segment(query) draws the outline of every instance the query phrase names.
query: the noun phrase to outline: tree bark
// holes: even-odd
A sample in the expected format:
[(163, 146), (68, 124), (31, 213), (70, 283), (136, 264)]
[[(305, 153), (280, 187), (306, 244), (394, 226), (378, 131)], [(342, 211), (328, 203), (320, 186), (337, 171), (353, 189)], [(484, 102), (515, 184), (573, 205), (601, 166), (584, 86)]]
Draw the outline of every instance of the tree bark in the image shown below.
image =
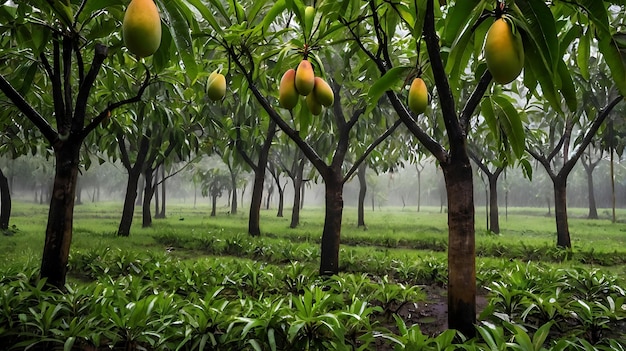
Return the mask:
[(588, 195), (588, 214), (587, 219), (598, 219), (597, 205), (596, 203), (594, 187), (593, 173), (598, 162), (594, 162), (589, 159), (589, 164), (586, 163), (583, 157), (582, 162), (587, 177)]
[(342, 179), (334, 173), (332, 176), (324, 177), (325, 185), (325, 219), (322, 237), (321, 250), (320, 275), (332, 275), (339, 273), (339, 252), (341, 228), (343, 205), (343, 197), (342, 199), (343, 186)]
[(498, 194), (497, 185), (499, 177), (502, 173), (505, 167), (498, 167), (495, 172), (487, 174), (489, 183), (489, 227), (491, 231), (496, 234), (500, 234), (499, 219), (499, 215)]
[(237, 181), (236, 177), (237, 175), (233, 172), (231, 170), (230, 174), (231, 180), (232, 193), (231, 198), (231, 209), (230, 211), (232, 215), (238, 214), (237, 213), (238, 204), (237, 195)]
[(567, 177), (558, 176), (553, 179), (553, 183), (555, 199), (555, 207), (554, 205), (557, 231), (557, 246), (563, 248), (571, 248), (571, 243), (568, 223), (566, 187), (567, 183), (566, 181)]
[(66, 277), (70, 246), (72, 238), (74, 207), (76, 184), (78, 175), (79, 155), (82, 140), (71, 138), (54, 150), (56, 163), (53, 188), (50, 203), (46, 235), (40, 274), (42, 279), (47, 279), (47, 284), (60, 289), (64, 289)]
[(448, 256), (448, 328), (461, 331), (465, 335), (475, 335), (474, 327), (476, 311), (475, 233), (475, 214), (473, 194), (472, 169), (468, 158), (464, 160), (459, 159), (442, 166), (446, 185), (447, 196), (455, 201), (448, 201), (448, 223), (449, 233)]
[(265, 173), (272, 141), (276, 131), (276, 124), (274, 120), (270, 120), (267, 136), (259, 152), (259, 159), (257, 164), (254, 168), (254, 182), (251, 197), (251, 201), (248, 226), (248, 231), (251, 236), (260, 236), (261, 232), (260, 227), (260, 211), (262, 204), (262, 195), (264, 183)]
[(212, 207), (210, 215), (211, 217), (215, 217), (216, 216), (217, 198), (219, 196), (212, 194), (211, 193)]
[(148, 167), (143, 171), (145, 184), (144, 187), (144, 193), (142, 209), (142, 228), (151, 227), (152, 223), (152, 219), (150, 205), (154, 194), (155, 188), (153, 185), (153, 172), (154, 170), (150, 167)]
[(136, 203), (138, 196), (139, 182), (146, 159), (148, 155), (150, 140), (150, 131), (142, 136), (134, 165), (132, 165), (128, 154), (123, 136), (118, 135), (118, 146), (120, 150), (122, 163), (127, 170), (128, 176), (126, 191), (122, 214), (117, 234), (119, 236), (129, 236), (134, 214)]
[(0, 169), (0, 230), (7, 230), (9, 227), (9, 222), (11, 213), (12, 205), (11, 194), (8, 179)]
[(290, 228), (296, 228), (299, 224), (300, 213), (301, 205), (301, 200), (303, 184), (304, 167), (306, 158), (301, 158), (298, 162), (292, 179), (294, 188), (294, 195), (292, 211), (291, 219)]
[(366, 227), (364, 220), (364, 203), (367, 191), (366, 174), (366, 164), (362, 163), (358, 168), (357, 175), (359, 182), (358, 209), (357, 223), (357, 227)]

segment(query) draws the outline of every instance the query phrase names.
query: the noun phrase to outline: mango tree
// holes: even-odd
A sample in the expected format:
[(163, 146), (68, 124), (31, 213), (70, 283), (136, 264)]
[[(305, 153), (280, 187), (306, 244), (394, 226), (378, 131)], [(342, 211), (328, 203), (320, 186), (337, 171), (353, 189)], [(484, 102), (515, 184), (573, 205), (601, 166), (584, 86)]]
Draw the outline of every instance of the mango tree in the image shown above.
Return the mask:
[[(392, 3), (381, 1), (369, 1), (367, 6), (354, 6), (349, 2), (338, 2), (336, 6), (339, 19), (351, 33), (356, 46), (365, 51), (381, 74), (381, 79), (370, 91), (370, 98), (378, 99), (381, 94), (386, 94), (400, 118), (414, 135), (434, 156), (442, 167), (448, 196), (449, 249), (448, 254), (449, 273), (448, 290), (448, 326), (468, 335), (474, 335), (475, 307), (475, 239), (472, 173), (467, 148), (467, 136), (470, 132), (471, 120), (478, 106), (489, 115), (490, 111), (502, 110), (498, 117), (505, 118), (511, 126), (509, 140), (514, 143), (514, 149), (523, 149), (523, 130), (518, 115), (510, 102), (492, 99), (481, 105), (481, 100), (490, 87), (492, 78), (500, 84), (508, 84), (524, 69), (524, 83), (533, 93), (539, 91), (554, 106), (561, 106), (561, 96), (570, 105), (576, 104), (576, 96), (571, 89), (571, 77), (563, 59), (568, 43), (562, 45), (557, 37), (557, 20), (563, 12), (583, 17), (596, 25), (601, 51), (614, 57), (609, 66), (622, 88), (626, 85), (623, 64), (617, 57), (619, 53), (616, 47), (611, 45), (612, 37), (608, 25), (599, 27), (607, 22), (606, 3), (584, 1), (553, 4), (540, 1), (519, 0), (509, 3), (490, 1), (439, 2), (424, 0)], [(428, 85), (434, 84), (442, 115), (439, 126), (445, 132), (430, 136), (417, 122), (419, 118), (408, 111), (418, 113), (409, 100), (405, 104), (396, 90), (400, 82), (409, 83), (415, 77), (423, 77)], [(460, 95), (462, 85), (472, 81), (475, 87), (469, 95)], [(412, 40), (406, 40), (398, 32), (398, 25), (412, 35)], [(463, 107), (457, 111), (456, 103), (462, 103)], [(487, 19), (495, 15), (496, 21)]]
[[(121, 45), (119, 31), (125, 9), (120, 2), (103, 2), (91, 1), (83, 3), (53, 0), (34, 0), (34, 1), (4, 4), (0, 13), (4, 25), (1, 43), (4, 56), (11, 58), (3, 63), (0, 78), (0, 89), (25, 118), (35, 126), (52, 149), (55, 157), (55, 174), (46, 232), (46, 236), (40, 275), (49, 285), (62, 289), (64, 285), (71, 240), (76, 184), (80, 162), (80, 149), (86, 137), (122, 106), (138, 102), (151, 80), (147, 69), (132, 70), (140, 63), (129, 59)], [(36, 108), (30, 89), (20, 89), (45, 80), (35, 78), (45, 74), (47, 84), (40, 86), (47, 91), (47, 97), (43, 100), (49, 103), (51, 113)], [(135, 86), (134, 93), (129, 95), (121, 93), (91, 101), (93, 88), (100, 84), (108, 85), (113, 92), (118, 85)], [(120, 67), (132, 67), (123, 74), (103, 68), (111, 52), (115, 60), (120, 60)], [(7, 72), (8, 66), (27, 66), (29, 74), (25, 76)], [(161, 62), (169, 60), (170, 46), (158, 55)], [(177, 50), (184, 56), (188, 49), (183, 47)], [(179, 23), (176, 18), (169, 22), (175, 26)], [(172, 7), (179, 2), (169, 2), (167, 6)], [(6, 39), (17, 37), (22, 38), (15, 41)], [(183, 61), (192, 62), (184, 57)]]

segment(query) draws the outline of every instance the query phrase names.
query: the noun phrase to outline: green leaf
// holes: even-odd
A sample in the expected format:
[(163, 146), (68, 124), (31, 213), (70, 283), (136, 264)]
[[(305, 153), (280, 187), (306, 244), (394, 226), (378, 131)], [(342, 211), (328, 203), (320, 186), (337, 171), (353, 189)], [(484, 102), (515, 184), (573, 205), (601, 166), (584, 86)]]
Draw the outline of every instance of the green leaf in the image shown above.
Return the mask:
[(590, 79), (589, 69), (590, 47), (590, 30), (586, 30), (578, 39), (578, 48), (576, 51), (577, 54), (576, 57), (578, 67), (582, 76), (586, 80)]
[(206, 7), (202, 1), (198, 0), (185, 0), (197, 9), (205, 20), (207, 21), (213, 30), (217, 32), (221, 36), (223, 36), (223, 28), (219, 25), (212, 12)]
[(532, 342), (534, 346), (534, 350), (540, 350), (542, 347), (549, 334), (551, 326), (553, 325), (553, 322), (548, 322), (543, 325), (537, 330), (533, 336), (533, 338)]
[(173, 41), (182, 60), (184, 65), (186, 75), (193, 81), (198, 76), (198, 68), (193, 50), (190, 27), (187, 20), (184, 11), (189, 9), (180, 5), (178, 1), (165, 1), (164, 3), (166, 10), (161, 12), (169, 19), (166, 22), (170, 24), (170, 29), (172, 33)]
[(612, 36), (604, 37), (599, 35), (598, 42), (598, 47), (611, 71), (611, 75), (614, 80), (616, 85), (623, 96), (626, 96), (626, 53), (621, 52), (619, 46)]
[(570, 111), (572, 112), (576, 111), (577, 107), (577, 98), (576, 89), (569, 69), (563, 60), (559, 60), (558, 71), (559, 76), (561, 81), (561, 86), (560, 90), (563, 97)]
[(499, 121), (505, 132), (509, 141), (511, 147), (516, 157), (521, 158), (525, 149), (525, 134), (520, 115), (514, 105), (506, 96), (496, 95), (491, 97), (491, 98), (494, 103), (494, 110), (498, 109), (502, 112), (498, 114)]
[(547, 68), (548, 72), (552, 72), (556, 71), (558, 55), (559, 55), (559, 42), (557, 36), (557, 32), (554, 18), (550, 9), (543, 0), (518, 0), (514, 3), (517, 10), (517, 17), (514, 18), (514, 22), (522, 27), (526, 33), (530, 37), (530, 41), (524, 41), (525, 46), (532, 45), (537, 48), (536, 54), (539, 54)]
[(409, 71), (413, 69), (413, 67), (407, 66), (399, 66), (393, 68), (388, 71), (371, 86), (368, 92), (368, 111), (366, 111), (366, 114), (372, 110), (378, 103), (379, 100), (386, 91), (392, 90), (399, 85), (399, 82), (404, 82)]

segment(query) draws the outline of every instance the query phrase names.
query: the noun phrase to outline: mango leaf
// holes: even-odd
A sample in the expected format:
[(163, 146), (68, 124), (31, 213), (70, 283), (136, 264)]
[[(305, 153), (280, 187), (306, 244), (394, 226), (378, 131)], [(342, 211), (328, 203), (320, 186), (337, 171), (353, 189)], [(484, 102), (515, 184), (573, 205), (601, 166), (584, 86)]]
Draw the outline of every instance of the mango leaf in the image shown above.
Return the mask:
[(263, 21), (262, 24), (263, 31), (264, 33), (268, 31), (269, 27), (280, 13), (281, 13), (285, 10), (286, 6), (285, 0), (279, 0), (274, 3), (274, 4), (270, 9), (265, 16)]
[(189, 18), (191, 14), (185, 15), (184, 11), (190, 12), (188, 7), (182, 5), (177, 1), (163, 1), (162, 6), (164, 5), (166, 11), (162, 11), (162, 13), (167, 19), (166, 23), (170, 23), (170, 29), (172, 33), (172, 39), (183, 62), (186, 74), (192, 81), (195, 80), (198, 74), (198, 68), (195, 56), (194, 55), (190, 29), (189, 24), (186, 18)]
[(399, 66), (393, 68), (388, 71), (371, 86), (368, 92), (368, 109), (367, 114), (377, 105), (379, 100), (386, 91), (391, 90), (399, 85), (399, 82), (404, 82), (407, 75), (414, 67), (408, 66)]
[(209, 9), (202, 1), (198, 0), (184, 0), (186, 1), (197, 9), (205, 20), (207, 21), (214, 31), (215, 30), (221, 37), (223, 34), (223, 29), (218, 23), (212, 12)]
[(500, 111), (497, 113), (499, 124), (503, 127), (515, 156), (519, 159), (523, 156), (525, 148), (525, 134), (520, 115), (514, 105), (507, 97), (500, 95), (495, 95), (490, 98), (494, 104), (494, 111)]
[(560, 90), (563, 97), (570, 111), (572, 112), (576, 111), (577, 107), (577, 100), (576, 89), (569, 69), (563, 60), (559, 60), (558, 71), (560, 78), (561, 82), (561, 86)]
[[(450, 45), (454, 42), (466, 32), (468, 27), (471, 28), (484, 9), (486, 2), (485, 0), (467, 0), (463, 1), (457, 1), (454, 6), (450, 7), (448, 16), (446, 16), (446, 24), (442, 35), (442, 39), (445, 45)], [(476, 12), (478, 12), (478, 17), (476, 16)]]
[(493, 108), (493, 104), (490, 98), (484, 98), (481, 103), (481, 115), (484, 117), (488, 127), (495, 140), (500, 140), (500, 129), (498, 128), (498, 124), (495, 112)]
[(525, 53), (524, 83), (529, 89), (533, 88), (536, 91), (536, 83), (539, 82), (541, 89), (540, 95), (544, 97), (558, 113), (562, 113), (561, 103), (558, 92), (559, 86), (559, 82), (554, 80), (556, 77), (550, 72), (544, 63), (539, 54), (536, 53), (536, 49), (533, 45), (525, 48)]
[[(481, 16), (486, 4), (481, 2), (479, 6), (475, 6), (468, 12), (459, 13), (458, 17), (464, 19), (460, 24), (465, 25), (458, 30), (450, 29), (450, 33), (455, 32), (454, 36), (449, 33), (451, 49), (449, 56), (446, 62), (446, 72), (453, 77), (458, 77), (468, 63), (472, 50), (468, 50), (467, 47), (472, 41), (474, 37), (474, 26)], [(488, 20), (481, 23), (479, 27), (484, 27), (480, 32), (485, 32), (493, 22)], [(449, 16), (451, 22), (453, 27), (459, 23)], [(451, 11), (458, 11), (455, 5)], [(482, 46), (482, 42), (474, 45)]]
[(531, 44), (537, 48), (536, 53), (539, 54), (547, 68), (548, 72), (555, 72), (557, 66), (559, 51), (559, 42), (557, 36), (557, 32), (554, 18), (550, 9), (543, 0), (516, 0), (515, 7), (517, 11), (517, 15), (515, 18), (515, 24), (521, 26), (531, 40), (523, 42), (526, 45)]
[(598, 36), (598, 47), (611, 71), (611, 75), (614, 80), (616, 85), (623, 96), (626, 96), (626, 53), (620, 50), (619, 43), (615, 40), (613, 36), (604, 37), (602, 36)]
[(578, 44), (577, 54), (576, 59), (578, 67), (582, 76), (586, 80), (590, 80), (589, 68), (590, 46), (590, 37), (589, 30), (587, 30), (579, 37)]

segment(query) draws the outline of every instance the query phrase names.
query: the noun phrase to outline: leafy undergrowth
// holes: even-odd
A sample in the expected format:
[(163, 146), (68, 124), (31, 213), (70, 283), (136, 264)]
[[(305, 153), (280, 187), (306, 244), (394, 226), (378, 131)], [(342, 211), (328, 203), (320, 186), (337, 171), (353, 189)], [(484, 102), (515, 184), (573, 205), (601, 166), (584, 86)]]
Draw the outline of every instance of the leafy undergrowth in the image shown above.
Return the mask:
[[(427, 320), (414, 322), (405, 312), (409, 310), (418, 315), (432, 296), (441, 292), (441, 276), (445, 274), (444, 262), (437, 258), (427, 258), (414, 262), (382, 262), (389, 265), (387, 274), (381, 274), (383, 269), (364, 273), (372, 264), (365, 262), (359, 266), (358, 257), (353, 257), (353, 272), (330, 277), (319, 277), (312, 261), (251, 260), (242, 258), (212, 257), (190, 261), (180, 260), (170, 253), (136, 252), (107, 248), (72, 252), (69, 283), (65, 292), (45, 291), (34, 264), (15, 265), (0, 271), (0, 345), (10, 345), (17, 350), (373, 350), (623, 350), (626, 309), (625, 293), (615, 278), (596, 270), (578, 269), (554, 269), (547, 265), (525, 264), (503, 261), (490, 267), (482, 265), (478, 273), (489, 295), (476, 329), (478, 337), (468, 340), (452, 330), (431, 330)], [(430, 281), (424, 273), (420, 279), (425, 285), (416, 285), (409, 271), (420, 269), (424, 272), (431, 272)], [(441, 314), (429, 317), (445, 319), (445, 310)]]

